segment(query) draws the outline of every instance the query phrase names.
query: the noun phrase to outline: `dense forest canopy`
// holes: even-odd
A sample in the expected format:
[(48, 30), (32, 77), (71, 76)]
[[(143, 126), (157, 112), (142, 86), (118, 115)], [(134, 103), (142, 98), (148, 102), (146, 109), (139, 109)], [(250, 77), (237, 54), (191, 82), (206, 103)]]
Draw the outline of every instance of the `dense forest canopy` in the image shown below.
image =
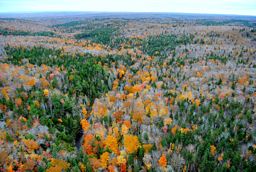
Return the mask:
[(155, 14), (146, 14), (111, 14), (100, 16), (70, 16), (19, 18), (0, 18), (0, 163), (0, 171), (83, 171), (123, 171), (254, 171), (256, 167), (256, 104), (256, 45), (255, 18), (235, 16), (218, 16)]

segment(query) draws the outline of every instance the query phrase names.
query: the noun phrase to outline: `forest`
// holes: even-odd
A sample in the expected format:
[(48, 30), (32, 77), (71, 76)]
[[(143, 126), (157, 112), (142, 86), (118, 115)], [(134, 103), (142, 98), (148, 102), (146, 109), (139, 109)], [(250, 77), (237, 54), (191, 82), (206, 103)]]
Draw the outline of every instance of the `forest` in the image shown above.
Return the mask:
[(120, 17), (108, 15), (101, 17), (53, 17), (29, 18), (24, 21), (18, 18), (10, 19), (0, 18), (0, 171), (19, 171), (60, 172), (64, 171), (85, 172), (103, 171), (120, 172), (199, 171), (255, 171), (256, 165), (256, 34), (255, 18), (216, 20), (212, 18), (199, 19), (184, 16), (173, 18), (164, 16), (160, 17)]

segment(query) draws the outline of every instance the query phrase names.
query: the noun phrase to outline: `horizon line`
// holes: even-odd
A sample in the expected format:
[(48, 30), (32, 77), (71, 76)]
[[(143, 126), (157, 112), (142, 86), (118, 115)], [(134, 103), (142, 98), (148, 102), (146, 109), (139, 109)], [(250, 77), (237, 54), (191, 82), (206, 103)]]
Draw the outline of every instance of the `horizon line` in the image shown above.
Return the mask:
[(203, 13), (185, 12), (175, 12), (153, 11), (28, 11), (10, 12), (1, 12), (0, 10), (0, 15), (3, 14), (32, 14), (49, 13), (100, 13), (98, 14), (111, 13), (144, 13), (167, 14), (165, 13), (174, 14), (183, 14), (206, 15), (214, 15), (231, 16), (237, 16), (252, 17), (256, 17), (256, 15), (246, 14), (240, 14), (222, 13)]

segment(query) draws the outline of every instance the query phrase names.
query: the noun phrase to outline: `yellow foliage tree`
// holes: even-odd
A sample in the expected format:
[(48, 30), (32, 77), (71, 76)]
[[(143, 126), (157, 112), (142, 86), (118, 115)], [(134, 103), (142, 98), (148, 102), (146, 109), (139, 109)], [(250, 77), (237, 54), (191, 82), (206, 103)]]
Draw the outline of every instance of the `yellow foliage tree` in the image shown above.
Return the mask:
[(137, 136), (131, 135), (124, 135), (124, 146), (126, 150), (128, 153), (132, 153), (136, 152), (140, 145), (139, 141)]

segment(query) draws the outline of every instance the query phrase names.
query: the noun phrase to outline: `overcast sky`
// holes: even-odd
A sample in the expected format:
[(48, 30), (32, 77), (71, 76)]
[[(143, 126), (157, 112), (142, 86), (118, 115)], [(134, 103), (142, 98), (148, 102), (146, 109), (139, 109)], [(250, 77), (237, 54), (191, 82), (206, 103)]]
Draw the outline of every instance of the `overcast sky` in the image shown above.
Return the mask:
[(231, 14), (252, 15), (256, 16), (256, 0), (0, 0), (0, 12), (37, 12), (60, 11), (81, 11), (120, 12), (174, 12), (197, 13), (224, 14)]

